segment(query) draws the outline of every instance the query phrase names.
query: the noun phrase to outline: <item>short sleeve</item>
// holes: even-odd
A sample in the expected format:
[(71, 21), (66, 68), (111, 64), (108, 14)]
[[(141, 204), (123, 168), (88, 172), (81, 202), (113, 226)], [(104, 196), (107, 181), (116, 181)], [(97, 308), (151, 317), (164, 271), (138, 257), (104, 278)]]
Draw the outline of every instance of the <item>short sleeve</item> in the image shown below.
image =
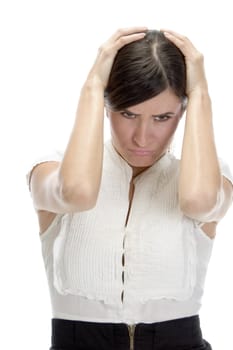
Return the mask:
[(56, 150), (52, 152), (47, 154), (48, 155), (41, 156), (37, 158), (33, 161), (29, 167), (28, 171), (26, 173), (26, 178), (27, 184), (30, 190), (30, 180), (32, 172), (32, 171), (37, 165), (45, 162), (54, 161), (59, 162), (62, 160), (63, 156), (63, 152)]
[[(231, 170), (229, 166), (225, 160), (221, 158), (218, 158), (221, 172), (222, 175), (229, 180), (232, 184), (233, 186), (233, 176)], [(204, 224), (208, 222), (213, 221), (211, 220), (203, 222), (197, 221), (199, 220), (194, 220), (197, 225), (201, 227)]]
[(226, 162), (226, 161), (221, 158), (219, 158), (219, 162), (221, 170), (221, 174), (229, 180), (232, 184), (233, 186), (233, 176), (231, 170), (229, 166)]

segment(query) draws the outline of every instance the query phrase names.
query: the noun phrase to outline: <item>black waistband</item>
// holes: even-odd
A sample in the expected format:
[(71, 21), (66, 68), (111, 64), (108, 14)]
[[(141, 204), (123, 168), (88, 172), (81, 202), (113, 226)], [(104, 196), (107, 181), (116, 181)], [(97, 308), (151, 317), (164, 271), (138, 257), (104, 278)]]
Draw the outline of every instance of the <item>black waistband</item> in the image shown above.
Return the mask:
[[(52, 320), (52, 349), (64, 348), (65, 349), (99, 349), (123, 349), (122, 344), (125, 343), (124, 350), (129, 344), (129, 333), (130, 329), (126, 323), (102, 323), (79, 321), (66, 320), (54, 318)], [(135, 343), (145, 342), (147, 348), (153, 349), (153, 344), (159, 344), (159, 349), (173, 349), (177, 348), (181, 349), (185, 348), (190, 349), (186, 346), (194, 347), (202, 349), (212, 349), (204, 346), (208, 343), (203, 340), (200, 325), (200, 320), (198, 314), (194, 316), (161, 322), (151, 323), (139, 323), (135, 325), (134, 333)], [(116, 344), (120, 345), (117, 348)]]

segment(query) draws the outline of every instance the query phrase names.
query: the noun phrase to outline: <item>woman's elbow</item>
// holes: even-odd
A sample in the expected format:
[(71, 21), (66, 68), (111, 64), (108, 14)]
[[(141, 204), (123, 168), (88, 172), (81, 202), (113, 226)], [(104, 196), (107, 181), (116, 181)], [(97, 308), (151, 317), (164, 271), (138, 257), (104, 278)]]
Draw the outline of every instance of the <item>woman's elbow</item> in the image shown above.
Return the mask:
[(200, 219), (206, 219), (210, 217), (219, 205), (219, 201), (221, 200), (220, 196), (218, 192), (210, 194), (211, 193), (198, 193), (189, 197), (180, 197), (179, 200), (180, 209), (186, 216), (194, 218), (199, 220)]
[(63, 202), (67, 204), (71, 207), (72, 211), (82, 211), (89, 210), (95, 207), (97, 200), (98, 195), (98, 191), (94, 190), (89, 186), (86, 184), (77, 184), (75, 185), (65, 185), (61, 186), (60, 194)]

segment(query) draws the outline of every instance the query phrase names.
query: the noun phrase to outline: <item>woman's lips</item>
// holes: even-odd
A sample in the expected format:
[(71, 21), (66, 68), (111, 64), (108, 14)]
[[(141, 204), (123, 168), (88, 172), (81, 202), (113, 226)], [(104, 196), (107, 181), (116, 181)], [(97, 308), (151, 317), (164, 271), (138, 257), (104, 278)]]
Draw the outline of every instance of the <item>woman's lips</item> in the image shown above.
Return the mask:
[(149, 150), (131, 150), (129, 151), (136, 155), (141, 156), (151, 156), (153, 152)]

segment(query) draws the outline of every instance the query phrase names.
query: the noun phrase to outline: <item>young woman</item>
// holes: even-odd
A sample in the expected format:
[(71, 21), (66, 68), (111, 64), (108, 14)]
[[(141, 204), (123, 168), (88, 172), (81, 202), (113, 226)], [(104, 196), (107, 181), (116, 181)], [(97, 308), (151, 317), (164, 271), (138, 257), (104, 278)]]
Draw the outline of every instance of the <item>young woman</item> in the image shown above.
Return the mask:
[[(144, 26), (119, 30), (102, 46), (82, 88), (73, 129), (64, 154), (42, 159), (36, 164), (28, 175), (34, 206), (38, 214), (44, 260), (49, 284), (52, 306), (52, 350), (97, 349), (136, 350), (211, 349), (210, 344), (202, 336), (199, 313), (207, 268), (210, 257), (217, 224), (226, 213), (232, 200), (232, 177), (228, 168), (217, 156), (213, 130), (211, 104), (203, 63), (203, 57), (186, 37), (171, 31), (147, 30)], [(186, 109), (185, 126), (181, 158), (177, 159), (168, 151), (176, 129)], [(104, 143), (103, 130), (105, 110), (110, 122), (111, 139)]]

